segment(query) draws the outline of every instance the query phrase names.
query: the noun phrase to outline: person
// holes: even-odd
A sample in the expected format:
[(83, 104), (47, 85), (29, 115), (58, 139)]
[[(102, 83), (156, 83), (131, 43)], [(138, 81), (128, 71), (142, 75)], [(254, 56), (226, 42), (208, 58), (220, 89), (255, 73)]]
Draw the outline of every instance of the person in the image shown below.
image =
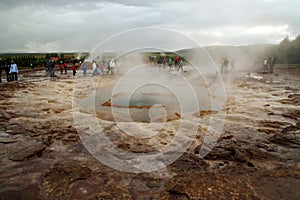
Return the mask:
[(182, 72), (184, 72), (183, 67), (183, 60), (181, 57), (178, 62), (178, 71), (181, 69)]
[(167, 64), (167, 59), (168, 58), (164, 57), (162, 62), (163, 66), (163, 67), (164, 72)]
[(177, 56), (176, 55), (175, 62), (175, 68), (177, 68), (178, 67), (180, 58)]
[(45, 67), (45, 71), (48, 72), (50, 71), (50, 64), (48, 59), (47, 63), (46, 61), (44, 65)]
[(67, 74), (67, 70), (68, 66), (67, 62), (65, 60), (64, 64), (65, 76)]
[(235, 68), (235, 60), (233, 59), (232, 58), (230, 62), (231, 66), (231, 72), (234, 72)]
[(62, 76), (63, 73), (63, 61), (60, 61), (59, 66), (59, 68)]
[(93, 67), (93, 74), (91, 75), (99, 75), (98, 68), (98, 67), (95, 61), (94, 60), (92, 65)]
[(153, 64), (157, 64), (157, 58), (154, 54), (153, 59)]
[(113, 70), (115, 66), (115, 64), (114, 59), (111, 59), (108, 65), (108, 68), (106, 69), (108, 69), (106, 74), (109, 74), (107, 73), (111, 72), (111, 74), (113, 74)]
[(86, 72), (87, 68), (86, 64), (83, 60), (83, 62), (81, 66), (82, 72), (83, 70), (83, 75), (86, 76)]
[[(2, 62), (0, 62), (0, 84), (2, 81), (2, 71), (3, 67), (2, 66)], [(1, 60), (0, 59), (0, 61), (1, 61)]]
[(34, 63), (32, 63), (30, 65), (32, 70), (33, 68), (34, 70)]
[(271, 57), (270, 64), (270, 73), (273, 74), (274, 70), (275, 63), (276, 61), (275, 57)]
[(263, 62), (264, 72), (265, 72), (269, 71), (267, 70), (268, 66), (268, 57), (266, 57)]
[(158, 66), (158, 69), (160, 72), (163, 66), (163, 58), (161, 57), (160, 56), (157, 62)]
[(18, 69), (17, 65), (14, 61), (13, 59), (11, 62), (10, 68), (10, 72), (9, 72), (11, 75), (11, 81), (17, 81), (18, 79)]
[(168, 61), (169, 69), (172, 69), (173, 59), (170, 57)]
[(55, 64), (53, 60), (51, 60), (50, 65), (50, 75), (51, 77), (55, 77)]
[(6, 60), (4, 67), (4, 68), (6, 75), (7, 82), (9, 82), (11, 78), (10, 75), (9, 71), (10, 73), (10, 66), (8, 62)]
[(221, 75), (223, 73), (224, 69), (224, 57), (221, 61)]
[(73, 76), (77, 75), (76, 74), (76, 66), (74, 62), (73, 61), (72, 67), (71, 67), (73, 72)]
[(227, 73), (228, 71), (229, 60), (227, 58), (223, 58), (221, 62), (221, 71), (222, 75), (223, 73)]

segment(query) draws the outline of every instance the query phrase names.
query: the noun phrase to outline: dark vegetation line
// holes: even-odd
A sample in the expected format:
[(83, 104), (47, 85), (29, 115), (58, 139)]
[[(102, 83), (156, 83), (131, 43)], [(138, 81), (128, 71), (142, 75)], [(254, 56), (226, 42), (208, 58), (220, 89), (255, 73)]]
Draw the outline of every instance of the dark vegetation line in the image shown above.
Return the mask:
[(277, 59), (277, 63), (284, 64), (299, 64), (300, 62), (300, 35), (298, 35), (294, 40), (290, 40), (289, 37), (287, 37), (283, 40), (281, 41), (279, 45), (275, 45), (268, 48), (267, 48), (266, 52), (266, 56), (271, 55), (275, 56)]
[(0, 54), (1, 62), (2, 63), (6, 62), (10, 63), (11, 60), (14, 60), (17, 64), (19, 69), (30, 68), (44, 68), (46, 62), (51, 58), (58, 58), (58, 60), (62, 60), (68, 63), (70, 63), (74, 61), (77, 62), (80, 60), (84, 60), (88, 55), (88, 53), (80, 53), (80, 55), (78, 58), (78, 53), (49, 53), (45, 54), (41, 53), (18, 53), (12, 54), (14, 53), (9, 53), (7, 54)]

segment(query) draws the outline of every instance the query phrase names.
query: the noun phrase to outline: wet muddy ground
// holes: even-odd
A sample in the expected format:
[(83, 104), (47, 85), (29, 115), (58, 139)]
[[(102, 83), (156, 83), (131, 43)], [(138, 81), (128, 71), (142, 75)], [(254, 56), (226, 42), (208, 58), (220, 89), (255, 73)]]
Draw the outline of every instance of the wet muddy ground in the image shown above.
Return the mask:
[[(160, 171), (148, 173), (128, 173), (113, 169), (103, 164), (93, 157), (87, 150), (80, 139), (73, 117), (72, 104), (74, 85), (77, 79), (70, 77), (60, 77), (53, 79), (40, 77), (35, 79), (30, 78), (14, 82), (0, 84), (0, 199), (10, 200), (19, 199), (201, 199), (300, 199), (300, 67), (296, 68), (276, 68), (276, 75), (258, 74), (264, 78), (260, 80), (253, 76), (248, 76), (244, 73), (238, 73), (233, 77), (224, 77), (227, 98), (225, 111), (226, 115), (224, 127), (216, 145), (203, 159), (198, 154), (204, 136), (208, 127), (206, 121), (219, 112), (205, 111), (198, 112), (195, 116), (200, 119), (200, 125), (192, 144), (177, 160)], [(133, 136), (128, 136), (118, 129), (115, 123), (106, 119), (101, 112), (97, 112), (98, 120), (106, 125), (103, 131), (112, 142), (124, 150), (139, 153), (143, 153), (153, 151), (166, 145), (175, 134), (178, 118), (169, 121), (154, 140), (146, 139), (135, 140)], [(97, 88), (102, 89), (114, 85), (114, 76), (103, 76)], [(95, 78), (86, 77), (89, 82), (97, 81)]]

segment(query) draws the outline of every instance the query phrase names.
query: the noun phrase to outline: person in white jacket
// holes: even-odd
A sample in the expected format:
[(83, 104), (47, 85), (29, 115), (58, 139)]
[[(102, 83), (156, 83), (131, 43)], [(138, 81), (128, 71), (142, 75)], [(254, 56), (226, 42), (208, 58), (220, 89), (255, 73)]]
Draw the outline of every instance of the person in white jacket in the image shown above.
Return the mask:
[(18, 69), (17, 65), (14, 61), (13, 59), (11, 62), (10, 68), (10, 72), (9, 73), (11, 76), (11, 81), (17, 81), (18, 79)]
[(114, 72), (115, 71), (113, 71), (115, 66), (115, 62), (114, 59), (111, 59), (108, 65), (106, 74), (108, 74), (110, 71), (112, 75)]
[(98, 67), (95, 61), (94, 60), (92, 65), (93, 67), (93, 75), (99, 75), (100, 73), (98, 71)]

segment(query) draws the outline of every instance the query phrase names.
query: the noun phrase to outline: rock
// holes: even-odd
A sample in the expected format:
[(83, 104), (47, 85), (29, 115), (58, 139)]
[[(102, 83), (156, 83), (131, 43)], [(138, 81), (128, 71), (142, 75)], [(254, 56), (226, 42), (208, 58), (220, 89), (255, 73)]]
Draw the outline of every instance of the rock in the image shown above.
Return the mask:
[(267, 133), (265, 134), (270, 134), (278, 132), (278, 129), (275, 128), (261, 127), (257, 129), (257, 131)]
[(178, 172), (183, 171), (187, 171), (191, 170), (202, 171), (208, 168), (209, 165), (201, 158), (197, 156), (192, 154), (184, 153), (183, 155), (174, 162), (168, 166), (168, 169), (172, 169), (172, 171)]
[[(192, 172), (183, 173), (172, 178), (160, 199), (221, 199), (240, 199), (258, 199), (250, 185), (252, 184), (248, 184), (243, 177), (238, 178), (233, 176), (229, 174), (216, 174), (212, 172), (200, 173), (202, 172)], [(193, 180), (190, 179), (194, 176)]]
[(62, 139), (64, 143), (73, 142), (75, 142), (79, 140), (79, 137), (77, 133), (74, 133), (70, 132), (72, 133), (68, 133), (62, 136), (64, 137)]
[(16, 152), (9, 156), (9, 159), (15, 161), (22, 161), (29, 157), (36, 155), (42, 152), (46, 147), (46, 145), (45, 144), (41, 142), (38, 142), (33, 145), (34, 146), (27, 147)]
[(74, 192), (73, 189), (74, 184), (78, 182), (79, 181), (86, 180), (91, 175), (92, 171), (86, 166), (85, 166), (77, 161), (62, 161), (61, 163), (57, 163), (50, 169), (46, 171), (42, 178), (42, 190), (45, 195), (47, 198), (45, 199), (75, 199), (71, 197)]
[(104, 185), (100, 188), (97, 197), (98, 199), (102, 199), (119, 200), (119, 199), (126, 200), (130, 200), (132, 199), (130, 193), (127, 188), (113, 180), (110, 180)]
[[(165, 124), (153, 138), (142, 138), (131, 135), (118, 127), (119, 123), (110, 126), (114, 120), (110, 106), (96, 112), (104, 134), (113, 145), (98, 152), (106, 156), (112, 149), (117, 147), (128, 153), (111, 155), (116, 159), (135, 160), (135, 155), (130, 152), (142, 155), (162, 153), (163, 157), (157, 157), (162, 164), (169, 164), (165, 169), (171, 176), (160, 176), (161, 172), (135, 174), (117, 170), (106, 166), (92, 156), (78, 137), (77, 126), (72, 117), (72, 101), (73, 91), (75, 80), (67, 75), (57, 79), (40, 79), (0, 84), (0, 142), (1, 167), (0, 174), (0, 199), (70, 199), (74, 200), (89, 199), (299, 199), (300, 170), (299, 157), (300, 140), (299, 103), (299, 95), (291, 95), (291, 91), (284, 90), (284, 85), (270, 84), (266, 87), (266, 83), (255, 81), (248, 81), (243, 77), (239, 79), (223, 80), (226, 87), (226, 104), (221, 109), (227, 113), (224, 126), (213, 149), (206, 143), (215, 132), (214, 123), (207, 122), (214, 117), (219, 123), (218, 112), (210, 111), (211, 107), (204, 102), (203, 110), (194, 114), (192, 118), (199, 118), (199, 127), (196, 134), (187, 131), (185, 136), (192, 136), (190, 145), (185, 153), (176, 151), (177, 144), (184, 146), (185, 139), (177, 134), (180, 120)], [(97, 90), (106, 87), (108, 83), (112, 86), (115, 82), (112, 78), (104, 76), (98, 85), (98, 79), (89, 79), (84, 85), (80, 85), (80, 96), (88, 98), (91, 91), (95, 89), (93, 85), (97, 84)], [(138, 113), (136, 108), (129, 110), (136, 122), (150, 122), (150, 116)], [(169, 111), (167, 119), (180, 119), (179, 111)], [(299, 93), (297, 82), (299, 73), (293, 73), (295, 80), (293, 93)], [(122, 122), (129, 122), (122, 111), (116, 118)], [(199, 151), (204, 149), (210, 152), (202, 159)], [(96, 114), (87, 107), (81, 111), (86, 114)], [(180, 157), (170, 165), (169, 163), (176, 154)], [(14, 160), (25, 160), (20, 162), (6, 160), (10, 157)], [(155, 116), (155, 120), (165, 123), (162, 119)], [(146, 134), (138, 130), (135, 135)], [(81, 128), (93, 130), (88, 125)], [(281, 99), (285, 99), (283, 104), (278, 103)], [(190, 116), (183, 116), (186, 121)], [(44, 144), (50, 146), (45, 149)], [(31, 158), (36, 154), (40, 156)]]
[(300, 127), (298, 123), (296, 126), (290, 126), (285, 128), (279, 133), (275, 134), (268, 139), (270, 142), (281, 145), (286, 147), (293, 148), (299, 148), (300, 146)]
[(164, 190), (165, 186), (169, 181), (171, 177), (170, 174), (166, 174), (164, 173), (169, 173), (165, 171), (164, 172), (146, 173), (137, 174), (131, 181), (129, 185), (128, 185), (132, 199), (159, 199), (160, 195), (160, 193)]
[(25, 200), (29, 200), (33, 199), (36, 200), (40, 200), (42, 199), (39, 186), (36, 184), (34, 185), (30, 185), (23, 189), (19, 189), (9, 190), (2, 192), (0, 192), (0, 199), (3, 200), (18, 200), (22, 199)]
[(214, 115), (218, 113), (218, 111), (210, 110), (203, 110), (199, 111), (199, 112), (195, 114), (195, 116), (200, 117), (202, 117)]
[(8, 137), (11, 136), (7, 133), (3, 131), (0, 131), (0, 137)]
[(0, 136), (0, 143), (5, 143), (3, 144), (12, 143), (18, 142), (18, 140), (9, 138), (1, 138)]
[(300, 118), (300, 110), (294, 110), (284, 113), (282, 113), (282, 116), (285, 117), (297, 120)]
[(273, 121), (263, 120), (265, 121), (260, 121), (259, 123), (259, 127), (256, 129), (260, 132), (263, 132), (269, 134), (271, 134), (279, 132), (281, 129), (291, 125), (290, 123), (277, 121)]
[(111, 99), (109, 99), (109, 100), (101, 104), (101, 106), (111, 107), (112, 103), (111, 105)]
[[(215, 146), (205, 157), (205, 159), (210, 160), (216, 160), (231, 161), (236, 163), (240, 163), (244, 164), (249, 167), (254, 167), (253, 160), (269, 160), (274, 159), (274, 155), (270, 154), (266, 148), (269, 146), (265, 144), (263, 146), (262, 144), (262, 149), (259, 148), (255, 145), (245, 141), (241, 141), (237, 140), (237, 141), (228, 142), (223, 144), (224, 143), (221, 143)], [(196, 147), (195, 151), (199, 149), (197, 148)]]

